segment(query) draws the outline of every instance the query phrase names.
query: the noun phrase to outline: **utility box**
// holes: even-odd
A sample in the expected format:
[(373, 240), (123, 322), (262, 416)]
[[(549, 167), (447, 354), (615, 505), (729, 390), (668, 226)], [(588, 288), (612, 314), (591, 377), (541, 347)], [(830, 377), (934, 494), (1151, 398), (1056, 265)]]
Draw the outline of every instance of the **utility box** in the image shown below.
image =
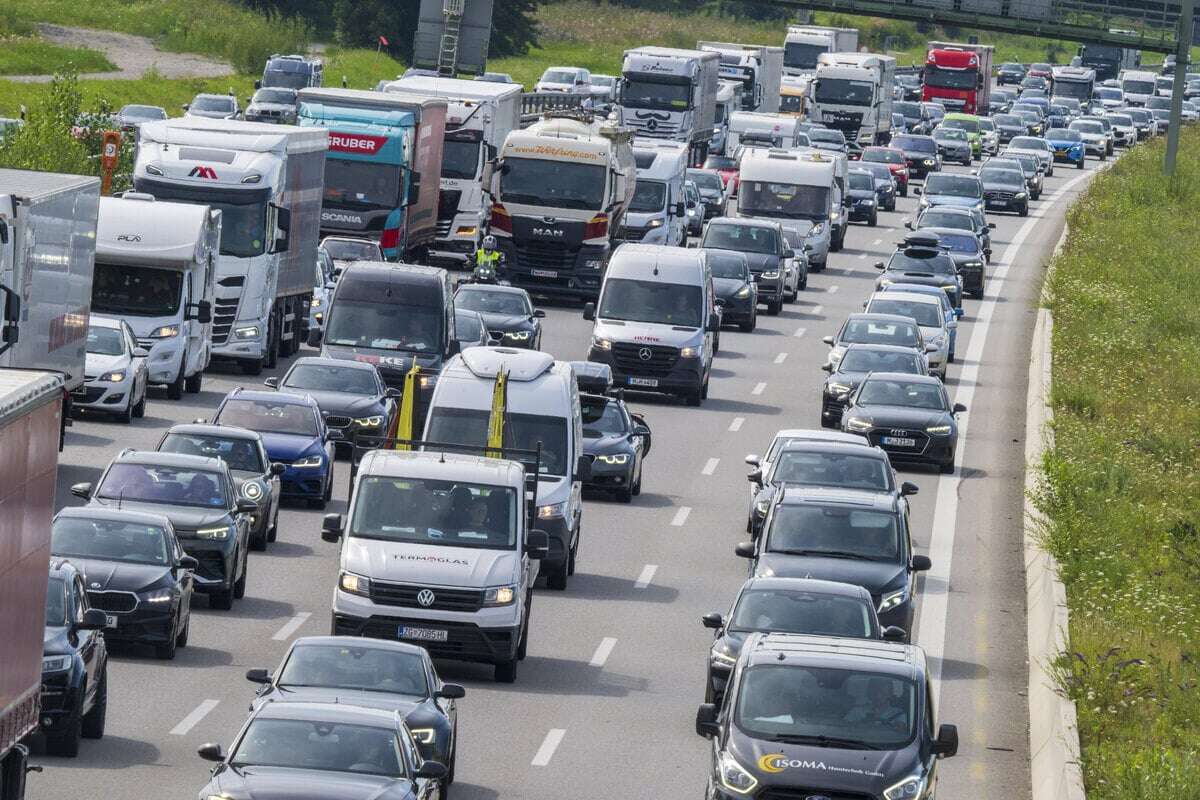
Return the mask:
[(455, 77), (460, 74), (478, 75), (485, 72), (492, 25), (493, 0), (421, 0), (418, 23), (414, 38), (412, 68), (439, 70), (446, 77)]

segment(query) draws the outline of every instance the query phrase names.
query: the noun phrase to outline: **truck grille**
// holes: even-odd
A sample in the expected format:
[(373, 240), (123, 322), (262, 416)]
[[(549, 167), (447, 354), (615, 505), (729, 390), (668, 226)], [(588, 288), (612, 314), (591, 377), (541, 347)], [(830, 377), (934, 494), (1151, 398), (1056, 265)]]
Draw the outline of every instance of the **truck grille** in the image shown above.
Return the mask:
[(119, 613), (127, 613), (133, 611), (137, 606), (138, 602), (137, 597), (133, 593), (120, 591), (88, 591), (88, 596), (91, 607), (108, 612)]
[(439, 201), (438, 216), (435, 228), (437, 238), (446, 238), (450, 236), (454, 218), (457, 213), (459, 201), (461, 196), (461, 190), (442, 190), (439, 195)]
[[(620, 371), (627, 374), (654, 376), (665, 376), (669, 374), (677, 361), (679, 353), (677, 348), (665, 346), (645, 345), (636, 343), (618, 342), (613, 344), (613, 359)], [(649, 351), (649, 358), (643, 358), (643, 351)]]
[(237, 316), (238, 306), (238, 298), (215, 298), (213, 314), (213, 329), (212, 336), (214, 344), (224, 344), (228, 341), (232, 328)]
[(679, 127), (676, 123), (653, 120), (627, 119), (625, 124), (635, 131), (636, 135), (659, 139), (673, 139), (679, 132)]
[[(480, 590), (449, 589), (444, 587), (388, 583), (373, 581), (371, 585), (371, 601), (384, 605), (441, 610), (475, 612), (482, 607), (484, 593)], [(419, 596), (425, 592), (432, 593), (434, 600), (428, 605), (420, 603)]]
[(518, 266), (530, 269), (544, 269), (558, 271), (573, 271), (575, 266), (579, 248), (574, 248), (559, 243), (536, 241), (516, 241), (516, 261)]

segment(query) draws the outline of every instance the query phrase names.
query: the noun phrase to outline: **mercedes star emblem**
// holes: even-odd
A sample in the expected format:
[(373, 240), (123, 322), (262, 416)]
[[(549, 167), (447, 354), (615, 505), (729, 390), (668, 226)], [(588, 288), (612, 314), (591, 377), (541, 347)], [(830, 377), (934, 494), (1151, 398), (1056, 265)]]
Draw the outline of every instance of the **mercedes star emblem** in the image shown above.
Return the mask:
[(647, 347), (643, 347), (639, 349), (638, 354), (639, 358), (644, 361), (648, 361), (652, 359), (653, 355), (651, 348)]
[(433, 605), (436, 598), (434, 592), (428, 589), (423, 589), (417, 593), (417, 602), (423, 607), (429, 607)]

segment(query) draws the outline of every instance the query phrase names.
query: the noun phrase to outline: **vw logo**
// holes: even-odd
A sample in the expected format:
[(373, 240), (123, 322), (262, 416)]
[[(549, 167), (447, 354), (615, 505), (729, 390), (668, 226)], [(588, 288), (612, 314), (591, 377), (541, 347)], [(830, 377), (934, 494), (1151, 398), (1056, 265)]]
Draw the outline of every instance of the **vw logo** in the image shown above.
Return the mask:
[(643, 347), (639, 349), (638, 354), (639, 358), (644, 361), (648, 361), (652, 359), (653, 355), (651, 348), (647, 347)]
[(423, 589), (417, 593), (417, 600), (420, 606), (425, 607), (429, 607), (433, 605), (436, 599), (434, 592), (428, 589)]

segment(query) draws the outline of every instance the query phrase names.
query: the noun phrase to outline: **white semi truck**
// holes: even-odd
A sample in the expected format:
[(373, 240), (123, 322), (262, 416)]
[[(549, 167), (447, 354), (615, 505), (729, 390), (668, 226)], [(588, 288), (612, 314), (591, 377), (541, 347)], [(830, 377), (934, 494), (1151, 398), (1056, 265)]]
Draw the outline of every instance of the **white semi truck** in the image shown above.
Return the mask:
[(698, 50), (717, 52), (720, 60), (719, 76), (722, 81), (737, 81), (743, 86), (741, 109), (749, 111), (774, 112), (779, 110), (779, 96), (783, 65), (783, 47), (719, 42), (699, 41), (696, 46)]
[(484, 165), (495, 158), (509, 133), (520, 128), (522, 90), (521, 85), (438, 77), (412, 76), (389, 83), (385, 91), (401, 91), (409, 94), (442, 97), (448, 102), (443, 154), (436, 238), (431, 248), (430, 259), (442, 265), (462, 267), (467, 265), (486, 225), (488, 209), (481, 181)]
[(858, 50), (858, 30), (851, 28), (821, 27), (815, 26), (789, 26), (785, 37), (783, 74), (790, 76), (812, 75), (816, 71), (820, 55), (828, 53), (852, 53)]
[(70, 393), (82, 390), (85, 378), (86, 344), (92, 288), (100, 183), (98, 178), (0, 168), (0, 332), (0, 366), (57, 372), (64, 378), (64, 422), (70, 415)]
[(150, 383), (165, 386), (169, 399), (179, 399), (184, 391), (198, 393), (212, 353), (212, 312), (221, 235), (221, 212), (202, 205), (161, 201), (147, 194), (128, 193), (122, 198), (101, 198), (97, 233), (95, 274), (91, 302), (91, 315), (127, 321), (141, 347), (148, 351), (147, 364)]
[(142, 125), (134, 174), (135, 190), (156, 198), (207, 206), (222, 212), (222, 228), (213, 313), (212, 356), (236, 361), (251, 376), (274, 366), (278, 357), (296, 353), (305, 336), (317, 251), (328, 132), (323, 128), (264, 124), (231, 120), (173, 119)]
[(715, 109), (719, 78), (720, 56), (714, 52), (658, 47), (643, 47), (625, 51), (622, 69), (620, 122), (641, 137), (664, 139), (685, 143), (689, 147), (691, 165), (698, 166), (703, 163), (715, 125)]
[(842, 131), (847, 141), (864, 146), (885, 143), (890, 139), (895, 69), (895, 59), (889, 56), (869, 53), (828, 53), (821, 56), (808, 95), (809, 120)]

